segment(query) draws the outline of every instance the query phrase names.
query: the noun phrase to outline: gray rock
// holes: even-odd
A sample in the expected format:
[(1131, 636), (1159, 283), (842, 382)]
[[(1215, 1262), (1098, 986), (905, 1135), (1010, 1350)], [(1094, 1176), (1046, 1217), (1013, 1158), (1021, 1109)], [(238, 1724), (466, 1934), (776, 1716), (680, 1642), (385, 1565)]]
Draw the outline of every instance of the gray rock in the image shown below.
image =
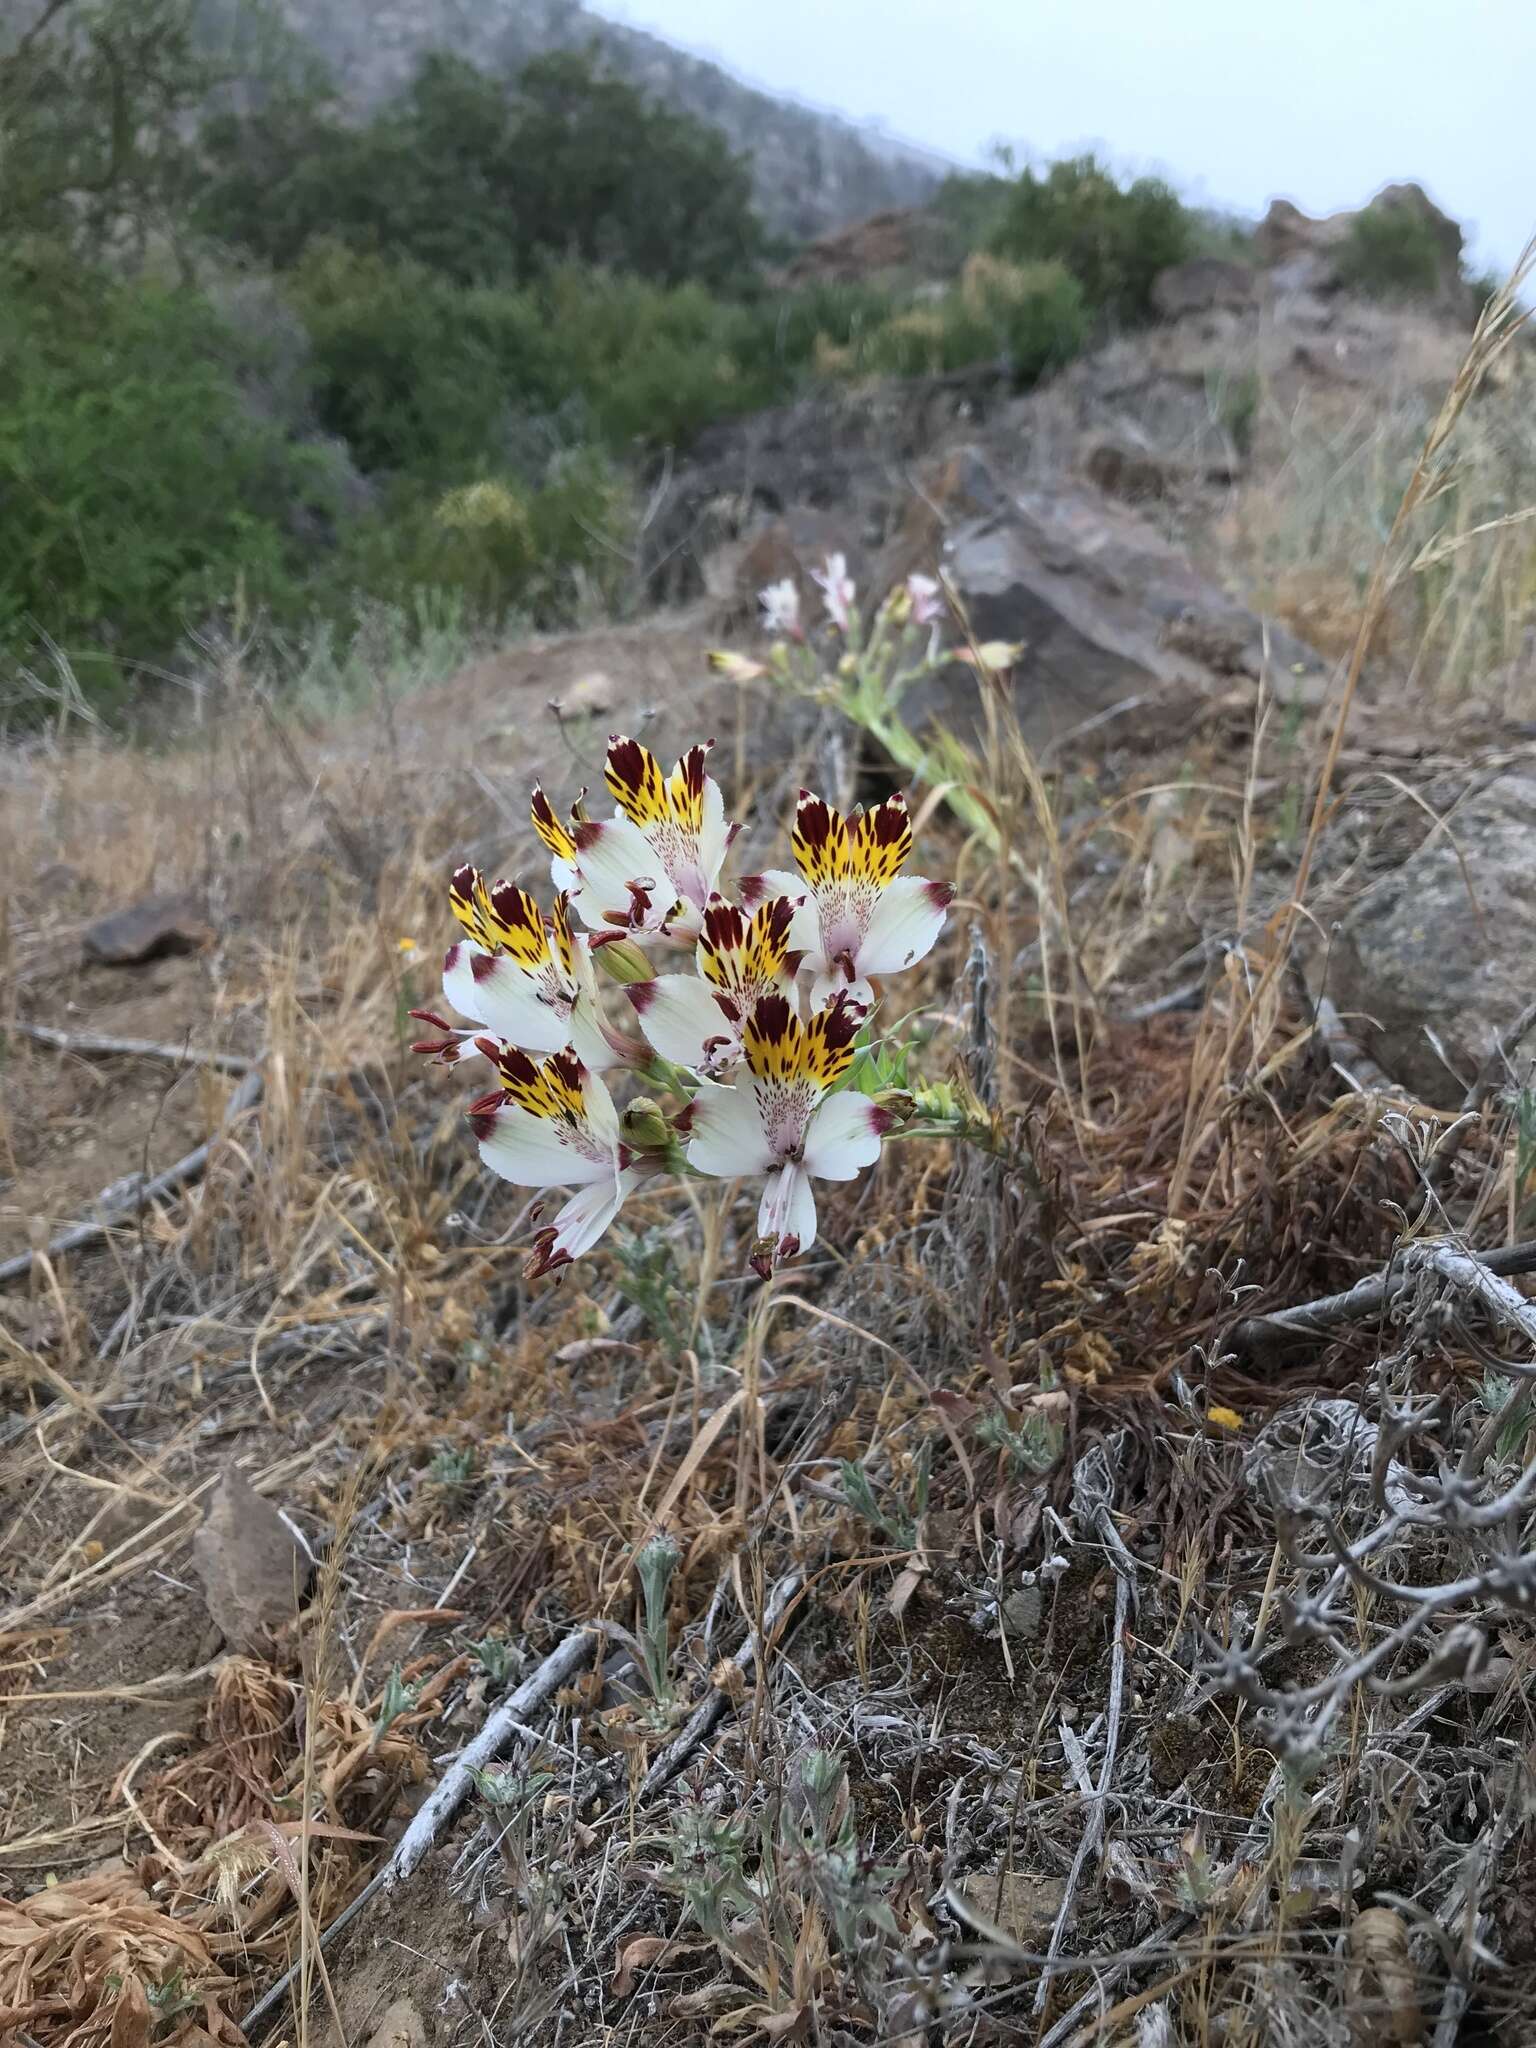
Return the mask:
[(183, 895), (150, 897), (98, 920), (83, 933), (82, 944), (87, 957), (102, 964), (140, 965), (168, 955), (192, 953), (209, 943), (212, 934), (194, 899)]
[(193, 1542), (194, 1562), (202, 1582), (209, 1615), (232, 1651), (268, 1651), (279, 1631), (296, 1617), (312, 1565), (273, 1505), (257, 1493), (243, 1474), (231, 1465), (225, 1470)]
[[(1119, 707), (1154, 707), (1159, 716), (1217, 695), (1236, 677), (1257, 679), (1264, 666), (1264, 629), (1260, 619), (1198, 573), (1182, 553), (1133, 512), (1085, 484), (1060, 484), (1011, 492), (992, 486), (996, 510), (952, 524), (943, 543), (944, 566), (960, 592), (978, 640), (1023, 643), (1024, 653), (1012, 679), (1024, 738), (1037, 746)], [(975, 685), (958, 669), (907, 701), (910, 716), (939, 719), (964, 735), (974, 727)], [(1270, 626), (1270, 669), (1291, 676), (1322, 673), (1321, 659), (1282, 628)], [(984, 496), (974, 453), (966, 465), (968, 506)]]
[(1464, 802), (1408, 860), (1375, 883), (1353, 907), (1336, 938), (1328, 968), (1327, 991), (1370, 1052), (1392, 1078), (1436, 1106), (1455, 1106), (1503, 1031), (1536, 993), (1536, 897), (1530, 886), (1536, 853), (1536, 775), (1501, 776)]

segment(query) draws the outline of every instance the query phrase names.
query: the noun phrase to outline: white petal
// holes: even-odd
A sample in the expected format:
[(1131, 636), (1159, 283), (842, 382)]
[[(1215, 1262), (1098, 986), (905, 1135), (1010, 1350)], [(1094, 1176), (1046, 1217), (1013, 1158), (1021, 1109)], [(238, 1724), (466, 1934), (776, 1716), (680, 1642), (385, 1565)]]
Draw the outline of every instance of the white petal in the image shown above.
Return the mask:
[(561, 1049), (569, 1040), (567, 1024), (548, 1004), (540, 1000), (526, 973), (506, 955), (493, 955), (465, 940), (450, 950), (444, 965), (444, 993), (460, 1012), (484, 1025), (490, 1034), (529, 1052), (550, 1053)]
[(583, 1188), (564, 1205), (553, 1220), (554, 1237), (548, 1253), (556, 1259), (561, 1254), (574, 1261), (598, 1242), (614, 1220), (637, 1179), (633, 1169), (626, 1169), (602, 1181)]
[(597, 1074), (589, 1070), (586, 1075), (583, 1092), (585, 1119), (590, 1133), (598, 1143), (612, 1147), (616, 1154), (619, 1138), (618, 1115), (606, 1085)]
[(774, 1163), (752, 1090), (746, 1086), (725, 1086), (703, 1081), (694, 1100), (688, 1160), (697, 1170), (728, 1179), (765, 1171)]
[(774, 1239), (776, 1257), (787, 1239), (795, 1240), (793, 1250), (786, 1248), (781, 1253), (786, 1258), (805, 1251), (814, 1243), (816, 1234), (816, 1208), (810, 1176), (802, 1165), (788, 1164), (769, 1175), (759, 1209), (758, 1232), (760, 1237)]
[(647, 1041), (662, 1058), (694, 1071), (705, 1063), (705, 1047), (709, 1041), (734, 1036), (707, 984), (695, 975), (663, 975), (651, 981), (631, 985), (628, 993)]
[(854, 1179), (862, 1169), (873, 1164), (879, 1156), (882, 1136), (891, 1118), (863, 1094), (851, 1088), (824, 1099), (812, 1115), (803, 1146), (804, 1164), (810, 1173), (819, 1178), (842, 1181)]
[(503, 1102), (473, 1118), (481, 1159), (490, 1170), (516, 1185), (535, 1188), (584, 1185), (613, 1177), (615, 1158), (591, 1159), (562, 1142), (552, 1124), (512, 1102)]
[(946, 887), (915, 876), (899, 876), (883, 890), (858, 950), (857, 963), (861, 976), (893, 974), (916, 963), (929, 953), (943, 928), (951, 893)]
[(578, 996), (568, 1021), (567, 1040), (584, 1066), (593, 1074), (605, 1072), (620, 1064), (620, 1056), (603, 1034), (597, 997), (584, 991)]
[(730, 838), (730, 827), (725, 815), (724, 800), (719, 786), (712, 777), (705, 776), (702, 803), (702, 821), (698, 839), (700, 865), (704, 879), (710, 889), (715, 888)]
[[(644, 879), (654, 883), (657, 896), (665, 896), (671, 889), (653, 849), (638, 828), (626, 818), (620, 816), (591, 828), (591, 839), (581, 847), (578, 857), (582, 886), (577, 904), (580, 914), (595, 929), (605, 928), (602, 911), (622, 912), (627, 920), (632, 901), (627, 883)], [(601, 906), (595, 919), (591, 912), (594, 903)], [(671, 903), (662, 904), (663, 913)]]

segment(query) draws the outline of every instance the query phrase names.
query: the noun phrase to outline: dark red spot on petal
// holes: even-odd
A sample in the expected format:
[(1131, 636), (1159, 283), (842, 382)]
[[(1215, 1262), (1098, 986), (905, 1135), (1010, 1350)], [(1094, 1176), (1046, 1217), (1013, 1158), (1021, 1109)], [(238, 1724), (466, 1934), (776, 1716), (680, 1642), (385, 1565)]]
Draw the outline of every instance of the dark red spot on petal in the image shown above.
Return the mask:
[(654, 980), (626, 985), (625, 993), (638, 1014), (643, 1016), (655, 999), (657, 989)]

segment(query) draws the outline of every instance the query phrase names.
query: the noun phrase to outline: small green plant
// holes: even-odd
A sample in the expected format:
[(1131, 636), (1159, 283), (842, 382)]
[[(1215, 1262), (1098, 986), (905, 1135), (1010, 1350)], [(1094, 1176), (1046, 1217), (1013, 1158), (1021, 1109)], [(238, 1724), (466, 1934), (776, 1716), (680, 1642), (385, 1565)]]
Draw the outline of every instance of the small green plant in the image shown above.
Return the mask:
[(518, 1661), (518, 1656), (509, 1640), (505, 1636), (491, 1635), (471, 1645), (469, 1653), (491, 1686), (503, 1689), (514, 1674)]
[(1495, 1459), (1500, 1464), (1508, 1463), (1518, 1456), (1536, 1421), (1536, 1410), (1530, 1385), (1486, 1369), (1481, 1390), (1481, 1403), (1489, 1415), (1501, 1417), (1501, 1425), (1495, 1439)]
[(635, 1557), (635, 1570), (641, 1591), (638, 1643), (644, 1668), (654, 1701), (663, 1708), (670, 1705), (675, 1694), (670, 1675), (670, 1650), (667, 1603), (671, 1582), (682, 1556), (678, 1544), (667, 1532), (660, 1532), (642, 1547)]
[[(619, 1290), (624, 1299), (640, 1310), (650, 1330), (673, 1361), (679, 1360), (689, 1345), (692, 1318), (690, 1294), (678, 1266), (676, 1246), (663, 1230), (648, 1230), (616, 1244)], [(707, 1340), (707, 1326), (701, 1324), (701, 1335)]]
[(372, 1742), (375, 1747), (384, 1737), (394, 1722), (404, 1715), (413, 1711), (420, 1699), (422, 1683), (405, 1681), (400, 1667), (396, 1665), (392, 1670), (382, 1695), (379, 1713), (372, 1732)]
[(930, 1480), (931, 1446), (926, 1440), (918, 1457), (911, 1505), (879, 1497), (864, 1465), (850, 1460), (841, 1461), (840, 1472), (843, 1495), (852, 1511), (901, 1551), (911, 1551), (917, 1542), (918, 1528), (927, 1507)]
[(1061, 1460), (1065, 1439), (1063, 1427), (1047, 1415), (1027, 1413), (1016, 1423), (1000, 1410), (993, 1410), (980, 1419), (975, 1431), (977, 1441), (986, 1448), (1002, 1454), (1012, 1477), (1036, 1476), (1052, 1469)]
[(432, 1487), (450, 1496), (462, 1494), (472, 1483), (475, 1467), (475, 1455), (473, 1447), (456, 1448), (444, 1445), (435, 1452), (427, 1467), (427, 1480)]
[(1524, 1231), (1536, 1221), (1536, 1091), (1528, 1084), (1520, 1089), (1515, 1099), (1515, 1134), (1514, 1195), (1517, 1226)]
[(876, 1863), (861, 1850), (845, 1769), (834, 1753), (813, 1749), (792, 1765), (781, 1796), (758, 1810), (726, 1818), (701, 1805), (685, 1805), (658, 1842), (668, 1860), (653, 1873), (660, 1887), (682, 1900), (685, 1918), (693, 1921), (764, 1998), (765, 2008), (751, 2008), (753, 2017), (787, 2019), (803, 1981), (795, 1963), (807, 1926), (820, 1921), (836, 1949), (849, 1960), (866, 1995), (877, 2002), (886, 1964), (901, 1938), (887, 1893), (899, 1872)]
[(1208, 380), (1208, 400), (1213, 414), (1230, 440), (1236, 453), (1245, 458), (1251, 453), (1262, 393), (1261, 383), (1256, 370), (1248, 369), (1236, 373), (1214, 376)]

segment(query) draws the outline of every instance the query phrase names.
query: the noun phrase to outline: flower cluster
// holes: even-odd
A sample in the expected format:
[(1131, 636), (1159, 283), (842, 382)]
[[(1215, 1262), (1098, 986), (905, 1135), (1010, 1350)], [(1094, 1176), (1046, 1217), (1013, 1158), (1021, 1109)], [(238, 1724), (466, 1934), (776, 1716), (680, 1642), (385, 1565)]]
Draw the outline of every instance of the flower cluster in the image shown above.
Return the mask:
[[(439, 1034), (414, 1048), (445, 1065), (485, 1057), (498, 1084), (468, 1112), (484, 1164), (517, 1186), (576, 1190), (536, 1238), (528, 1270), (533, 1278), (569, 1264), (598, 1242), (636, 1186), (665, 1173), (764, 1178), (752, 1264), (763, 1277), (810, 1246), (817, 1232), (813, 1180), (850, 1180), (875, 1161), (900, 1106), (855, 1086), (858, 1054), (869, 1049), (880, 980), (923, 959), (941, 934), (952, 890), (906, 872), (913, 828), (901, 793), (848, 817), (802, 790), (791, 835), (794, 870), (769, 869), (740, 880), (733, 900), (723, 889), (723, 867), (736, 836), (701, 745), (688, 750), (669, 775), (637, 740), (613, 737), (604, 775), (617, 812), (596, 820), (580, 798), (566, 820), (535, 787), (531, 813), (558, 892), (547, 915), (525, 889), (463, 866), (452, 878), (449, 902), (462, 934), (444, 959), (443, 994), (467, 1024), (415, 1010)], [(608, 1012), (599, 971), (627, 997), (639, 1033), (618, 1026)], [(654, 1089), (618, 1107), (613, 1085), (624, 1069)], [(685, 971), (657, 972), (647, 947), (682, 950)]]
[(759, 592), (762, 624), (775, 641), (765, 661), (726, 649), (710, 655), (715, 672), (742, 684), (768, 680), (835, 708), (870, 733), (909, 774), (936, 785), (949, 809), (996, 850), (996, 822), (973, 793), (978, 771), (961, 746), (946, 734), (921, 739), (903, 719), (901, 705), (911, 688), (956, 662), (993, 677), (1015, 667), (1023, 650), (1013, 643), (947, 645), (942, 628), (949, 600), (937, 579), (916, 573), (892, 587), (870, 613), (863, 610), (844, 554), (832, 553), (810, 577), (821, 593), (824, 618), (819, 625), (805, 617), (799, 585), (788, 577)]

